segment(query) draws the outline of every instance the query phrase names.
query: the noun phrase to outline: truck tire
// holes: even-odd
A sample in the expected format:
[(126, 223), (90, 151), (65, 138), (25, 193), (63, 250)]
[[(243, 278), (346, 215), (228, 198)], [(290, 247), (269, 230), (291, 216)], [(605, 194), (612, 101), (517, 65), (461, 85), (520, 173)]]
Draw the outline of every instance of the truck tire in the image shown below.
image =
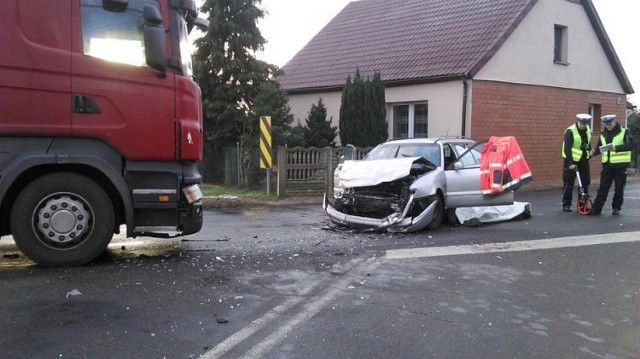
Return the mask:
[(76, 266), (85, 264), (93, 260), (103, 252), (113, 237), (115, 217), (112, 202), (104, 190), (94, 181), (84, 176), (71, 173), (53, 173), (37, 179), (25, 187), (15, 201), (11, 215), (11, 230), (17, 246), (25, 255), (38, 264), (49, 267)]

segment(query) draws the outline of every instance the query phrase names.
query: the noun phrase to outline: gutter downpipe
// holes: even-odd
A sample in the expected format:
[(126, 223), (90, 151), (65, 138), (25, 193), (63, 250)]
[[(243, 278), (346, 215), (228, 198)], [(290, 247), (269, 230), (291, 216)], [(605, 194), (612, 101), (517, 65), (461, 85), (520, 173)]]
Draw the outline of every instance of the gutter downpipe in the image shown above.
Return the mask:
[(468, 82), (469, 76), (470, 75), (466, 74), (462, 77), (463, 83), (463, 93), (462, 114), (462, 123), (461, 136), (466, 136), (467, 111), (468, 89)]

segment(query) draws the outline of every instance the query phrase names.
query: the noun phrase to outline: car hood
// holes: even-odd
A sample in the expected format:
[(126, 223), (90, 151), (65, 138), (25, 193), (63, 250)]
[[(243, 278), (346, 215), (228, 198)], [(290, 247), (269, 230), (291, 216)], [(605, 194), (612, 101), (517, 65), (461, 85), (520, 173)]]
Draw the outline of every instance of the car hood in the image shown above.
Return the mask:
[(424, 173), (437, 168), (434, 164), (426, 160), (422, 157), (408, 157), (406, 158), (401, 158), (373, 160), (348, 161), (343, 164), (341, 170), (337, 173), (340, 180), (340, 186), (347, 188), (373, 186), (386, 182), (391, 182), (405, 177), (415, 172), (416, 166), (420, 167), (419, 172)]

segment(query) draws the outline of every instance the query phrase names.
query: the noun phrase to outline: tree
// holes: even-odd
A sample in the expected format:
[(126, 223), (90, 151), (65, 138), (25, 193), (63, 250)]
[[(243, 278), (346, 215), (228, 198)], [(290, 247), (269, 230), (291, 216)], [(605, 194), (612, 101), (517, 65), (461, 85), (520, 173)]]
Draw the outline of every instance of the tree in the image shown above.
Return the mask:
[(627, 123), (628, 127), (634, 138), (638, 141), (640, 140), (640, 113), (636, 112), (632, 112), (627, 119)]
[(369, 78), (363, 79), (360, 74), (359, 70), (357, 70), (352, 83), (350, 76), (348, 77), (342, 93), (342, 102), (340, 110), (339, 129), (340, 127), (340, 138), (343, 145), (349, 143), (357, 146), (364, 147), (373, 146), (385, 141), (388, 137), (388, 133), (386, 119), (386, 108), (385, 91), (378, 72), (374, 73), (373, 80)]
[(305, 147), (306, 143), (305, 138), (306, 128), (299, 123), (291, 129), (291, 133), (288, 139), (287, 144), (288, 147)]
[(205, 35), (195, 41), (196, 50), (194, 54), (194, 73), (202, 91), (205, 144), (205, 152), (216, 158), (222, 158), (221, 152), (224, 147), (235, 146), (239, 141), (246, 142), (245, 136), (254, 125), (249, 122), (255, 120), (250, 114), (264, 83), (270, 82), (272, 77), (280, 71), (278, 67), (257, 59), (255, 55), (256, 51), (262, 50), (266, 40), (262, 37), (256, 22), (264, 16), (264, 11), (257, 6), (262, 0), (206, 0), (200, 10), (209, 15), (210, 26)]
[(290, 107), (288, 104), (288, 98), (276, 81), (270, 80), (260, 84), (256, 95), (247, 115), (247, 120), (242, 125), (241, 133), (238, 141), (241, 151), (241, 170), (239, 181), (244, 186), (252, 186), (256, 185), (262, 177), (254, 175), (259, 171), (259, 160), (260, 154), (259, 150), (260, 136), (260, 117), (265, 116), (271, 116), (271, 138), (272, 160), (274, 160), (277, 147), (286, 144), (291, 132), (291, 123), (294, 117), (290, 113)]
[(371, 84), (372, 103), (370, 103), (372, 120), (372, 129), (375, 133), (372, 133), (372, 139), (374, 144), (382, 143), (387, 140), (389, 136), (388, 131), (388, 125), (386, 119), (386, 105), (385, 88), (381, 80), (381, 76), (379, 72), (375, 72)]
[(352, 92), (351, 90), (352, 98), (352, 107), (354, 124), (352, 126), (354, 134), (352, 145), (364, 147), (368, 146), (367, 136), (369, 136), (371, 128), (370, 120), (367, 115), (368, 110), (367, 105), (368, 100), (367, 95), (366, 83), (362, 78), (358, 68), (353, 80)]
[(249, 120), (245, 125), (243, 132), (242, 141), (243, 146), (253, 146), (257, 148), (258, 144), (259, 135), (258, 131), (259, 127), (259, 118), (262, 116), (271, 116), (272, 138), (272, 146), (274, 149), (287, 143), (291, 134), (292, 128), (293, 116), (290, 112), (290, 108), (287, 95), (280, 87), (279, 82), (270, 80), (261, 84), (258, 88), (258, 92), (254, 100), (248, 116)]
[(353, 97), (352, 93), (353, 91), (353, 86), (350, 75), (347, 76), (346, 82), (341, 95), (341, 106), (339, 112), (339, 134), (342, 145), (353, 144), (356, 134), (357, 129), (355, 127), (357, 124), (355, 119)]
[(335, 140), (337, 132), (337, 127), (331, 126), (332, 118), (327, 121), (327, 109), (320, 97), (317, 104), (312, 104), (306, 120), (305, 136), (304, 137), (306, 145), (314, 147), (335, 147)]
[(640, 153), (638, 153), (638, 149), (640, 149), (640, 113), (634, 112), (628, 116), (627, 121), (627, 126), (633, 137), (634, 137), (635, 141), (636, 150), (632, 152), (633, 157), (632, 162), (632, 166), (637, 168), (640, 164), (638, 161), (638, 157)]

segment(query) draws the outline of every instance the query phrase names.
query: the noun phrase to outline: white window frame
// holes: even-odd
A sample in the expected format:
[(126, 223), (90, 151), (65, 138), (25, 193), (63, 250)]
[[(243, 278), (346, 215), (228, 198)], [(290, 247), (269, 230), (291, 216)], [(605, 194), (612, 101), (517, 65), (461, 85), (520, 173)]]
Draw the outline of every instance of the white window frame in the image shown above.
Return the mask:
[(391, 112), (391, 137), (394, 138), (395, 136), (394, 130), (395, 126), (395, 110), (396, 106), (408, 106), (408, 121), (407, 138), (414, 138), (415, 132), (415, 105), (425, 105), (427, 108), (427, 138), (429, 134), (428, 131), (428, 101), (419, 101), (421, 102), (403, 103), (396, 103), (390, 105), (391, 109), (390, 114)]

